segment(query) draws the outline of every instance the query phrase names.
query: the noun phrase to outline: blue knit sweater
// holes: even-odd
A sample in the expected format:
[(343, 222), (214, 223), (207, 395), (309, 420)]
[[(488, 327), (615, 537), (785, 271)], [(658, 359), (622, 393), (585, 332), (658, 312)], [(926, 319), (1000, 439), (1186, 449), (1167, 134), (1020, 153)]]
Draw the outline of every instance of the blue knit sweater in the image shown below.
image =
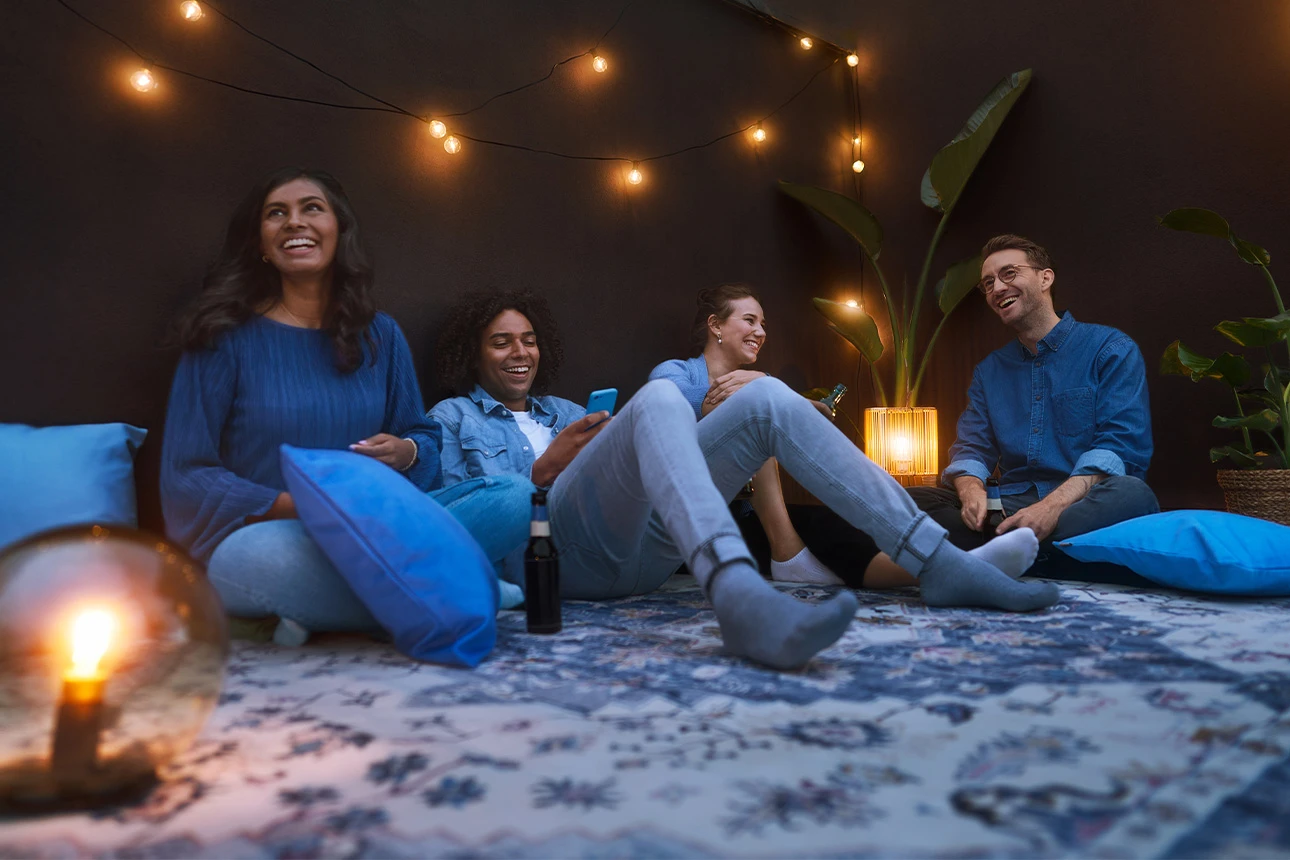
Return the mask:
[(405, 474), (421, 490), (435, 489), (440, 483), (440, 427), (426, 420), (410, 351), (400, 328), (389, 316), (379, 312), (370, 327), (376, 350), (366, 350), (367, 359), (358, 370), (346, 374), (337, 369), (331, 336), (322, 330), (292, 327), (259, 316), (220, 336), (211, 349), (185, 352), (175, 373), (168, 408), (162, 454), (161, 495), (167, 533), (204, 562), (219, 543), (252, 516), (263, 515), (286, 487), (280, 470), (279, 447), (284, 443), (306, 448), (340, 449), (381, 432), (412, 439), (418, 447), (418, 460)]

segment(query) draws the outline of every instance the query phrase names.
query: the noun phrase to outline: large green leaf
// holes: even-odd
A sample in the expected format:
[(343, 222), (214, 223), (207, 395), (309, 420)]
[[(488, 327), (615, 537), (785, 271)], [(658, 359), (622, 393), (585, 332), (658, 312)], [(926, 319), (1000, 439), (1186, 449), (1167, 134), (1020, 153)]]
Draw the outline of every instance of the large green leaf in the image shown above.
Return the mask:
[(871, 364), (876, 363), (883, 354), (884, 349), (875, 320), (860, 307), (814, 297), (813, 302), (817, 310), (828, 319), (833, 329), (852, 344)]
[(1265, 409), (1260, 412), (1241, 417), (1215, 417), (1212, 422), (1215, 427), (1223, 429), (1237, 429), (1241, 428), (1258, 431), (1270, 431), (1276, 428), (1280, 422), (1279, 415), (1271, 409)]
[(1224, 321), (1215, 326), (1215, 330), (1239, 345), (1249, 347), (1267, 347), (1286, 340), (1290, 333), (1290, 311), (1270, 318), (1244, 318), (1239, 321)]
[(980, 280), (982, 259), (979, 254), (971, 258), (960, 262), (950, 267), (938, 283), (935, 289), (941, 311), (947, 315), (965, 298), (974, 291)]
[(877, 260), (881, 251), (883, 235), (882, 228), (874, 215), (854, 199), (828, 190), (781, 180), (779, 184), (781, 191), (809, 206), (846, 230), (861, 246), (871, 260)]
[(943, 212), (953, 206), (1007, 116), (1029, 84), (1033, 73), (1029, 68), (1005, 77), (994, 87), (953, 140), (936, 154), (922, 180), (921, 199), (930, 208)]
[(1216, 359), (1209, 359), (1193, 352), (1187, 348), (1178, 340), (1168, 346), (1161, 360), (1160, 371), (1164, 374), (1173, 374), (1189, 376), (1194, 382), (1204, 378), (1221, 379), (1235, 388), (1247, 385), (1252, 375), (1252, 371), (1248, 363), (1244, 358), (1225, 352)]
[(1237, 237), (1233, 234), (1230, 240), (1243, 261), (1252, 265), (1268, 266), (1271, 262), (1271, 257), (1268, 251), (1259, 246)]
[(1258, 465), (1258, 460), (1245, 451), (1228, 446), (1210, 448), (1209, 454), (1211, 462), (1216, 463), (1225, 458), (1231, 458), (1236, 465), (1243, 467), (1252, 467)]
[(1229, 239), (1231, 232), (1230, 226), (1224, 218), (1211, 210), (1194, 207), (1186, 207), (1173, 210), (1157, 218), (1158, 223), (1170, 229), (1212, 236), (1223, 239)]

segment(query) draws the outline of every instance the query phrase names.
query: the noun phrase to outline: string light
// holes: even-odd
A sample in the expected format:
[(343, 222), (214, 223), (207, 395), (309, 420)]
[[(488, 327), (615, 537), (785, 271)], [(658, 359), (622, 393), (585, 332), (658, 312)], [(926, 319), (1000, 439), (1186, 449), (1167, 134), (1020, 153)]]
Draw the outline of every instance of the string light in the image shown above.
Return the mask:
[(153, 90), (157, 87), (157, 82), (154, 76), (149, 69), (144, 68), (138, 70), (131, 75), (130, 80), (131, 85), (139, 92), (148, 92)]
[(853, 146), (858, 146), (861, 144), (861, 140), (860, 136), (856, 136), (852, 138), (852, 142)]
[(441, 121), (436, 119), (429, 122), (429, 132), (431, 136), (437, 139), (443, 138), (447, 133), (447, 129), (446, 124)]
[(598, 73), (602, 73), (606, 71), (608, 67), (607, 61), (603, 56), (597, 55), (593, 57), (592, 64), (592, 68)]
[(626, 177), (629, 184), (638, 185), (642, 183), (643, 179), (643, 174), (638, 164), (634, 162)]
[(461, 149), (462, 145), (460, 139), (454, 135), (449, 135), (444, 142), (444, 150), (450, 154), (457, 154)]
[(859, 64), (859, 58), (856, 53), (852, 52), (847, 55), (846, 59), (847, 65), (855, 69)]
[(863, 161), (858, 159), (853, 162), (851, 167), (854, 173), (860, 174), (864, 170), (865, 166)]
[(814, 46), (814, 40), (810, 37), (802, 37), (800, 41), (801, 47), (805, 50), (811, 50)]
[(184, 18), (189, 21), (195, 21), (201, 19), (204, 15), (204, 11), (197, 0), (185, 0), (180, 6), (181, 13)]
[(754, 141), (759, 143), (764, 142), (767, 138), (767, 133), (759, 122), (752, 131), (751, 136)]
[(845, 302), (845, 305), (852, 308), (859, 308), (859, 302), (854, 299), (850, 299)]

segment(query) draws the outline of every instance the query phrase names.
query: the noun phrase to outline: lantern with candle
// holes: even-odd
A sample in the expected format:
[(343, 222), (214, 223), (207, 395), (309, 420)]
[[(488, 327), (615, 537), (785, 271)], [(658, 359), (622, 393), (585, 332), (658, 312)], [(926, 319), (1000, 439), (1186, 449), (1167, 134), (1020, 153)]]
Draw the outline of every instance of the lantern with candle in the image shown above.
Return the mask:
[(91, 806), (139, 793), (164, 776), (166, 766), (189, 746), (218, 699), (229, 644), (222, 606), (199, 565), (173, 544), (132, 529), (86, 525), (45, 532), (0, 553), (0, 806), (17, 811)]

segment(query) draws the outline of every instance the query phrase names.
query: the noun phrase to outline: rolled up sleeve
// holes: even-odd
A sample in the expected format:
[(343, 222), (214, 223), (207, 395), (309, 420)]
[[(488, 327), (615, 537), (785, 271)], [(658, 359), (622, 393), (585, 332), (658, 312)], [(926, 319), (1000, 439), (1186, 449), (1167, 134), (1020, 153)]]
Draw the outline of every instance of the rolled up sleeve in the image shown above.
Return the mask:
[(969, 404), (958, 421), (956, 440), (949, 453), (950, 463), (942, 474), (942, 484), (952, 486), (954, 479), (962, 475), (971, 475), (978, 478), (984, 483), (999, 461), (998, 445), (991, 425), (986, 403), (984, 386), (979, 367), (974, 371), (968, 394)]

